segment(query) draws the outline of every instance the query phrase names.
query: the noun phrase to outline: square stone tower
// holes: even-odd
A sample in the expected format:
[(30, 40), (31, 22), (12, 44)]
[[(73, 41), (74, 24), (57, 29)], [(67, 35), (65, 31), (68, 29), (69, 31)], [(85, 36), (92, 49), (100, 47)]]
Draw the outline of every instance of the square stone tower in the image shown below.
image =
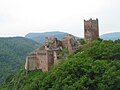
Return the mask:
[(85, 41), (90, 42), (94, 40), (97, 40), (99, 37), (99, 32), (98, 19), (94, 20), (90, 19), (91, 20), (84, 20), (84, 37)]

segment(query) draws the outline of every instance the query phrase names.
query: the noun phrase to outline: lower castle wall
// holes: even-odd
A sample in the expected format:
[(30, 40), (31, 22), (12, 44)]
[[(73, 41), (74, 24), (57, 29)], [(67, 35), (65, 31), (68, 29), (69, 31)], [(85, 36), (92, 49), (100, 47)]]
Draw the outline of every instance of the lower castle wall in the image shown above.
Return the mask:
[(32, 57), (28, 56), (26, 59), (26, 62), (25, 69), (29, 71), (34, 70), (38, 67), (36, 67), (36, 62), (37, 58), (36, 57)]
[(25, 68), (26, 70), (30, 70), (41, 69), (43, 71), (48, 71), (53, 65), (54, 64), (58, 63), (58, 52), (60, 49), (60, 47), (67, 48), (70, 54), (71, 53), (74, 51), (74, 47), (76, 47), (76, 42), (74, 38), (71, 36), (70, 35), (66, 36), (62, 41), (56, 41), (53, 43), (47, 46), (44, 45), (39, 48), (33, 52), (28, 56), (27, 55)]

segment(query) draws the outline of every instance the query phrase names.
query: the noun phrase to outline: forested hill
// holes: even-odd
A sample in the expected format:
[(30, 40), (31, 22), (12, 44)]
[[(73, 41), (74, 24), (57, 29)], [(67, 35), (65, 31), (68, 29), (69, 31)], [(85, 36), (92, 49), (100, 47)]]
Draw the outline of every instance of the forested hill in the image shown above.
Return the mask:
[(23, 68), (14, 75), (9, 76), (4, 84), (0, 88), (2, 90), (120, 90), (120, 40), (116, 40), (118, 41), (95, 41), (85, 44), (79, 48), (76, 52), (70, 55), (67, 60), (63, 60), (59, 65), (55, 66), (48, 72), (42, 72), (39, 70), (31, 71), (26, 74), (26, 72)]
[(36, 42), (32, 40), (26, 38), (20, 37), (11, 37), (9, 38), (0, 38), (0, 83), (2, 83), (6, 78), (8, 76), (14, 72), (21, 68), (21, 66), (24, 66), (25, 60), (25, 58), (27, 54), (28, 53), (30, 52), (39, 46), (40, 45)]
[[(53, 32), (49, 32), (39, 33), (29, 33), (26, 35), (24, 36), (27, 38), (31, 39), (40, 43), (43, 43), (45, 39), (45, 37), (51, 38), (49, 37), (55, 37), (60, 40), (65, 36), (69, 34), (69, 33), (62, 32), (56, 31), (51, 31)], [(75, 37), (78, 38), (80, 37)]]

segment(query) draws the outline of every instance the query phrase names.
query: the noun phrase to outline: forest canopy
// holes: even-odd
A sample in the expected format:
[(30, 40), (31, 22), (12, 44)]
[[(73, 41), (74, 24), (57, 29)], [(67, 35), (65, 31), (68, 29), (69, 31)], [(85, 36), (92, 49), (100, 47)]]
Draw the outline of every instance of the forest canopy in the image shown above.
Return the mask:
[(62, 61), (59, 65), (55, 66), (48, 72), (43, 72), (40, 70), (29, 71), (27, 75), (26, 72), (23, 68), (14, 75), (12, 75), (7, 78), (5, 83), (1, 87), (1, 89), (14, 90), (119, 90), (120, 88), (120, 43), (118, 43), (111, 41), (95, 41), (85, 44), (79, 48), (76, 52), (70, 55), (67, 60)]
[(24, 65), (26, 56), (27, 54), (39, 46), (39, 44), (32, 40), (27, 39), (22, 37), (11, 37), (9, 38), (0, 38), (0, 84), (10, 75), (13, 73), (14, 73), (18, 70)]

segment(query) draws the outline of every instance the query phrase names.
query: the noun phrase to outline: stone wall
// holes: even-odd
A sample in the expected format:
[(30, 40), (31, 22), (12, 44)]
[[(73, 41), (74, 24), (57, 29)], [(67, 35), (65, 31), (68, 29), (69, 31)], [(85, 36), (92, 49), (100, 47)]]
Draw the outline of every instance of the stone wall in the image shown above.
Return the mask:
[(69, 34), (70, 35), (65, 36), (62, 40), (62, 44), (63, 48), (67, 48), (69, 52), (70, 53), (74, 52), (76, 49), (77, 47), (78, 49), (78, 43), (74, 36), (73, 36)]
[(67, 48), (70, 54), (71, 53), (73, 52), (77, 49), (75, 48), (79, 46), (77, 46), (77, 41), (75, 39), (72, 35), (69, 35), (65, 36), (62, 40), (62, 41), (56, 39), (58, 38), (53, 37), (49, 39), (50, 38), (47, 38), (46, 36), (44, 45), (40, 47), (31, 53), (26, 57), (26, 60), (25, 69), (29, 71), (37, 69), (41, 69), (43, 71), (48, 71), (51, 67), (52, 66), (54, 65), (52, 64), (58, 64), (59, 55), (59, 51), (63, 48)]
[[(37, 69), (41, 69), (43, 71), (48, 71), (51, 67), (53, 64), (57, 64), (58, 62), (59, 53), (58, 52), (63, 48), (69, 49), (68, 50), (69, 53), (73, 53), (79, 46), (79, 42), (75, 39), (75, 37), (69, 34), (70, 35), (65, 36), (62, 40), (62, 41), (56, 39), (58, 38), (52, 37), (49, 39), (47, 36), (45, 39), (44, 45), (40, 47), (31, 53), (26, 57), (25, 69), (29, 71)], [(85, 41), (90, 42), (90, 41), (97, 40), (99, 38), (99, 34), (98, 19), (94, 20), (90, 19), (91, 20), (84, 20), (84, 33)]]
[(33, 52), (29, 55), (26, 57), (26, 60), (25, 69), (29, 71), (37, 69), (41, 69), (43, 71), (48, 71), (53, 64), (54, 62), (54, 58), (53, 51), (49, 50), (41, 50), (39, 49)]
[(99, 37), (99, 30), (98, 23), (98, 19), (94, 20), (90, 19), (91, 20), (86, 20), (88, 21), (84, 20), (84, 35), (85, 41), (90, 42), (94, 40), (97, 40)]

